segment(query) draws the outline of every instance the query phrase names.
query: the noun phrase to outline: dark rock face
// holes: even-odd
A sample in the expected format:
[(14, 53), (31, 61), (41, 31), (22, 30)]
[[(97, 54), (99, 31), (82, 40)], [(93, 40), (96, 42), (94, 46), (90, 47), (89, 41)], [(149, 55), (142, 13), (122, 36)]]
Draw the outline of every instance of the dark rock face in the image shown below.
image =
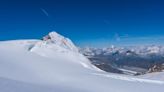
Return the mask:
[(47, 35), (41, 39), (44, 41), (46, 41), (52, 38), (48, 35)]
[(157, 64), (149, 68), (148, 73), (157, 72), (162, 72), (164, 69), (164, 64)]

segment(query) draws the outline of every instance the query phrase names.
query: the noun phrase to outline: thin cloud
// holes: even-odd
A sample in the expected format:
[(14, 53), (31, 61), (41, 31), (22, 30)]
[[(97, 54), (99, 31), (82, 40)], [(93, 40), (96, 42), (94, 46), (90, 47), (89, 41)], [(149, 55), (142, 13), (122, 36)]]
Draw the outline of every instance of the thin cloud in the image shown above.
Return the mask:
[(49, 15), (47, 11), (45, 9), (41, 8), (41, 10), (48, 18), (49, 16)]
[(118, 33), (115, 33), (114, 37), (116, 41), (120, 41), (121, 39)]

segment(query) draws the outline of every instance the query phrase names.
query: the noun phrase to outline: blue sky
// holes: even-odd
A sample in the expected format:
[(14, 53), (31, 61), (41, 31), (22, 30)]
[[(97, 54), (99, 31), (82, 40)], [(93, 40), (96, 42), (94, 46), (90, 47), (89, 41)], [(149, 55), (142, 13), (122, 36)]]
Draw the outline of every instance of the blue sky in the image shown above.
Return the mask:
[(19, 1), (15, 0), (10, 1), (6, 0), (4, 1), (0, 1), (0, 40), (23, 39), (38, 39), (45, 35), (51, 31), (56, 31), (61, 34), (73, 40), (77, 45), (84, 46), (102, 47), (106, 46), (110, 46), (111, 44), (118, 45), (132, 45), (155, 44), (164, 44), (163, 40), (164, 40), (164, 0), (39, 0), (41, 1), (35, 0), (30, 0), (26, 1), (22, 0)]

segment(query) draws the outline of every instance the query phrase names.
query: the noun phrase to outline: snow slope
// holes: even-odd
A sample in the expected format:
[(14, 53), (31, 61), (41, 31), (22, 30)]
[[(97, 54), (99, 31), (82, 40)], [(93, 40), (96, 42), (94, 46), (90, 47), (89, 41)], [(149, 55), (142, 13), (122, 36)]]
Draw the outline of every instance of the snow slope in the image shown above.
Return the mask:
[(141, 78), (155, 80), (164, 81), (164, 71), (162, 72), (157, 72), (146, 74), (138, 77), (140, 77)]
[(16, 40), (14, 41), (0, 42), (0, 92), (156, 92), (154, 91), (160, 92), (164, 92), (164, 81), (143, 79), (126, 76), (119, 75), (117, 74), (107, 73), (99, 70), (90, 64), (88, 60), (83, 55), (79, 54), (76, 50), (63, 47), (59, 44), (54, 43), (50, 43), (46, 41), (38, 40)]

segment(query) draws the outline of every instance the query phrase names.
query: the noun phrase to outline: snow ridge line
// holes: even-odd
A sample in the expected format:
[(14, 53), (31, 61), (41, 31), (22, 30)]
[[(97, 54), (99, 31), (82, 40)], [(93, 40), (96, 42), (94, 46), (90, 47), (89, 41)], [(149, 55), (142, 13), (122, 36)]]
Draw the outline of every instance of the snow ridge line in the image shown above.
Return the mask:
[(163, 85), (164, 83), (164, 81), (152, 80), (146, 79), (134, 78), (121, 76), (117, 75), (112, 75), (104, 74), (92, 73), (95, 75), (106, 77), (115, 79), (127, 81), (136, 82), (145, 83), (158, 84)]

